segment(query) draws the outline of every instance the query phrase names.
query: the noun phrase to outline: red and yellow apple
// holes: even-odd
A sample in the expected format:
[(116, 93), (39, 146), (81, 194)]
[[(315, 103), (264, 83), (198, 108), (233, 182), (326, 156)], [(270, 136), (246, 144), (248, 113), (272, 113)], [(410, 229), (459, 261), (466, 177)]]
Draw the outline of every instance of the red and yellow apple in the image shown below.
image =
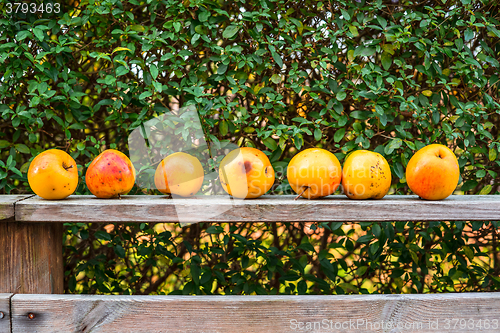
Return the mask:
[(406, 169), (406, 180), (410, 189), (422, 199), (433, 200), (439, 200), (444, 199), (453, 193), (458, 184), (460, 174), (458, 161), (454, 153), (446, 146), (439, 144), (431, 144), (417, 151), (410, 160)]
[(92, 161), (87, 170), (85, 178), (87, 186), (91, 193), (100, 198), (115, 198), (128, 193), (132, 188), (135, 182), (135, 170), (129, 158), (123, 153), (117, 150), (111, 149), (107, 149), (100, 154)]
[(340, 162), (334, 154), (324, 149), (318, 148), (310, 148), (300, 152), (291, 159), (287, 169), (287, 178), (292, 189), (301, 196), (308, 199), (314, 199), (329, 195), (335, 192), (340, 184), (342, 174)]
[(364, 150), (357, 150), (348, 155), (344, 163), (342, 171), (342, 184), (344, 193), (351, 199), (380, 199), (384, 197), (390, 189), (392, 176), (389, 165), (386, 159), (380, 153)]
[(78, 184), (78, 172), (76, 162), (70, 155), (63, 151), (58, 149), (51, 149), (43, 152), (36, 156), (32, 161), (28, 170), (28, 183), (35, 194), (45, 199), (63, 199), (74, 193)]
[(266, 193), (272, 186), (275, 180), (275, 175), (274, 170), (267, 156), (261, 151), (255, 148), (249, 147), (243, 147), (234, 150), (224, 157), (219, 166), (219, 174), (221, 183), (224, 190), (230, 195), (236, 198), (256, 198)]
[(196, 157), (183, 152), (176, 152), (164, 158), (157, 167), (154, 178), (155, 185), (158, 190), (163, 193), (177, 195), (183, 197), (189, 197), (195, 195), (200, 189), (203, 183), (204, 177), (204, 173), (202, 165)]

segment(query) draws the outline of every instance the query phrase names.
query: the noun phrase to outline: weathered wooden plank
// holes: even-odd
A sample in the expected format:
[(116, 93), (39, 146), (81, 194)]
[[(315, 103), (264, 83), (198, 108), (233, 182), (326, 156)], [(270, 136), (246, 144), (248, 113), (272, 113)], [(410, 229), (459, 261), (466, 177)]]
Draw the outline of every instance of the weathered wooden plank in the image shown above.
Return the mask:
[(10, 299), (12, 296), (12, 294), (8, 294), (0, 293), (0, 332), (4, 333), (11, 332), (10, 321)]
[(12, 218), (15, 216), (15, 212), (14, 207), (15, 203), (26, 198), (28, 198), (33, 195), (0, 195), (0, 220), (4, 220)]
[(391, 295), (307, 296), (95, 296), (89, 295), (15, 295), (12, 299), (12, 332), (107, 332), (252, 332), (265, 333), (306, 331), (311, 332), (434, 332), (500, 332), (500, 293), (466, 293), (461, 294)]
[(62, 240), (63, 227), (62, 223), (38, 223), (0, 222), (0, 293), (35, 293), (39, 294), (48, 293), (63, 293), (63, 273)]
[(233, 200), (224, 196), (200, 196), (192, 198), (168, 199), (164, 196), (124, 196), (120, 199), (98, 199), (92, 196), (71, 196), (65, 200), (50, 201), (35, 197), (22, 201), (16, 205), (16, 220), (20, 221), (41, 222), (45, 221), (60, 222), (72, 221), (77, 222), (195, 222), (205, 221), (222, 222), (272, 222), (281, 221), (286, 222), (309, 221), (392, 221), (423, 220), (430, 221), (451, 220), (500, 220), (500, 195), (456, 195), (440, 201), (426, 201), (414, 196), (387, 196), (381, 200), (352, 200), (340, 195), (315, 200), (300, 199), (294, 202), (294, 196), (266, 196), (251, 200)]

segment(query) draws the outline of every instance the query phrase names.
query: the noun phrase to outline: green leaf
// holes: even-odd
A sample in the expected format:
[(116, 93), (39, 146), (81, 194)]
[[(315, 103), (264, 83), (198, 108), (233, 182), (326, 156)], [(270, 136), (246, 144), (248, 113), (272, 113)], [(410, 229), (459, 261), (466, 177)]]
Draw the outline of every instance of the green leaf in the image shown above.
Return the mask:
[(468, 191), (472, 189), (478, 185), (478, 182), (475, 180), (468, 180), (462, 185), (461, 190), (462, 191)]
[(225, 73), (227, 71), (228, 67), (228, 65), (221, 64), (217, 69), (217, 74), (221, 75)]
[(19, 32), (18, 32), (16, 36), (17, 41), (20, 41), (24, 40), (24, 39), (32, 36), (30, 31), (24, 30)]
[(120, 245), (118, 244), (114, 246), (114, 250), (117, 255), (121, 258), (125, 258), (126, 253), (124, 248)]
[(345, 99), (347, 95), (345, 91), (341, 90), (343, 91), (339, 91), (336, 96), (337, 100), (340, 101), (344, 100)]
[(104, 231), (100, 230), (96, 231), (95, 234), (94, 234), (96, 238), (101, 240), (110, 241), (112, 238), (110, 234)]
[(349, 30), (353, 36), (353, 37), (357, 37), (359, 34), (357, 27), (353, 25), (352, 24), (349, 28)]
[(124, 51), (128, 51), (132, 52), (129, 48), (123, 47), (116, 47), (112, 52), (113, 55), (115, 52)]
[(283, 63), (281, 58), (275, 51), (271, 50), (271, 54), (273, 58), (281, 70), (282, 66), (283, 68)]
[(119, 66), (116, 70), (116, 75), (117, 77), (123, 75), (127, 74), (129, 72), (129, 68), (128, 70), (127, 68), (123, 66)]
[(464, 33), (464, 38), (466, 42), (470, 40), (474, 37), (474, 32), (470, 29), (468, 28)]
[(341, 9), (341, 13), (343, 17), (346, 21), (350, 21), (351, 17), (349, 13), (344, 9), (341, 8), (340, 11)]
[(495, 161), (497, 157), (497, 150), (493, 148), (490, 148), (489, 151), (489, 156), (488, 154), (489, 161)]
[(204, 22), (208, 20), (208, 19), (211, 15), (212, 14), (208, 11), (204, 10), (198, 15), (198, 20), (199, 18), (200, 22)]
[(381, 16), (378, 16), (377, 19), (381, 27), (384, 29), (387, 27), (387, 22), (385, 18)]
[(388, 147), (392, 149), (396, 149), (400, 148), (402, 144), (402, 140), (399, 138), (394, 138), (396, 139), (392, 139), (389, 144)]
[(303, 141), (303, 137), (301, 133), (297, 133), (294, 137), (294, 141), (293, 139), (296, 148), (299, 150), (302, 148), (304, 140)]
[(2, 149), (10, 146), (10, 142), (6, 140), (0, 140), (0, 149)]
[(320, 128), (316, 128), (314, 131), (314, 137), (316, 141), (320, 141), (322, 137), (322, 132)]
[(206, 232), (210, 234), (218, 234), (223, 232), (225, 230), (222, 227), (213, 225), (207, 228)]
[(225, 136), (228, 132), (228, 125), (227, 121), (224, 120), (219, 122), (219, 131), (222, 136)]
[(236, 35), (236, 34), (239, 30), (239, 27), (235, 25), (230, 25), (228, 26), (227, 26), (223, 33), (223, 38), (228, 39), (229, 39)]
[(28, 147), (26, 145), (22, 144), (15, 144), (15, 149), (21, 153), (28, 154), (30, 153), (30, 151)]
[(358, 276), (363, 276), (366, 272), (368, 268), (368, 266), (362, 266), (358, 268), (357, 269), (355, 274)]
[(404, 179), (405, 178), (405, 174), (404, 169), (402, 164), (398, 162), (397, 161), (394, 165), (394, 172), (396, 176), (400, 179)]
[(152, 94), (152, 92), (150, 91), (145, 91), (139, 95), (139, 100), (141, 100), (151, 96)]
[(373, 236), (371, 235), (364, 235), (360, 237), (357, 240), (358, 243), (366, 243), (370, 242), (373, 238)]
[(281, 76), (278, 74), (273, 74), (271, 77), (271, 81), (276, 84), (279, 84), (281, 81)]
[(391, 154), (393, 151), (394, 150), (400, 148), (402, 144), (402, 140), (400, 138), (396, 138), (394, 139), (393, 139), (388, 143), (384, 149), (384, 153), (387, 155)]
[(33, 29), (33, 33), (39, 41), (43, 41), (45, 36), (47, 35), (43, 32), (44, 31), (36, 27), (34, 28)]
[(479, 169), (476, 173), (476, 178), (482, 178), (486, 176), (486, 170), (482, 169), (480, 171)]
[(269, 137), (262, 141), (264, 145), (270, 149), (271, 151), (275, 151), (278, 147), (277, 143), (276, 142), (273, 138)]
[(478, 194), (481, 195), (485, 195), (489, 194), (492, 190), (492, 185), (487, 185), (483, 187)]
[(343, 127), (342, 127), (335, 132), (334, 137), (334, 141), (338, 143), (339, 142), (344, 138), (344, 136), (346, 129)]
[(392, 58), (391, 54), (387, 52), (383, 52), (381, 56), (381, 61), (382, 65), (385, 70), (389, 70), (389, 69), (392, 64)]
[(155, 64), (151, 64), (150, 68), (150, 72), (153, 79), (156, 79), (158, 76), (158, 69), (156, 65)]

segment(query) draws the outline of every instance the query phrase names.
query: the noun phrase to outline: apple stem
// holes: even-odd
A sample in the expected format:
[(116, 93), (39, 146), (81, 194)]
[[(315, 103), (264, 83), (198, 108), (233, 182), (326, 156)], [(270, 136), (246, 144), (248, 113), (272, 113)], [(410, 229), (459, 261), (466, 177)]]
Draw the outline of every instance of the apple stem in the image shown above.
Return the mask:
[(296, 196), (294, 200), (298, 200), (298, 199), (309, 187), (308, 186), (304, 187), (304, 188), (301, 193)]
[(70, 170), (69, 169), (73, 168), (73, 165), (71, 165), (68, 167), (64, 165), (63, 164), (63, 168), (66, 170)]

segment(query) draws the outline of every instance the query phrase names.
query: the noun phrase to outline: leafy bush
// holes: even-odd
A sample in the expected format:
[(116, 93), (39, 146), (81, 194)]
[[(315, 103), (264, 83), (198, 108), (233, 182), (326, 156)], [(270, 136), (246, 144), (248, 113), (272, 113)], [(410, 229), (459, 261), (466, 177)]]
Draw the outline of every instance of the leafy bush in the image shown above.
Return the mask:
[[(291, 193), (284, 171), (289, 160), (300, 149), (319, 146), (334, 152), (341, 161), (349, 151), (362, 148), (378, 151), (386, 157), (393, 171), (393, 194), (409, 194), (403, 170), (414, 151), (430, 143), (445, 143), (458, 155), (461, 173), (459, 194), (499, 194), (499, 57), (500, 51), (497, 1), (446, 0), (410, 1), (313, 1), (243, 0), (237, 1), (179, 0), (83, 0), (64, 5), (60, 13), (6, 14), (6, 1), (0, 1), (2, 12), (0, 20), (0, 117), (0, 192), (5, 193), (30, 193), (26, 175), (30, 159), (45, 149), (56, 147), (68, 150), (77, 161), (82, 178), (76, 193), (88, 195), (83, 175), (92, 158), (105, 148), (114, 147), (127, 152), (126, 139), (132, 130), (145, 121), (180, 106), (193, 105), (199, 110), (204, 131), (212, 144), (225, 141), (266, 150), (277, 172), (276, 194)], [(182, 228), (170, 227), (162, 234), (154, 225), (66, 225), (67, 291), (155, 293), (163, 292), (292, 293), (311, 292), (315, 293), (474, 290), (482, 288), (497, 289), (498, 269), (493, 267), (498, 249), (496, 224), (398, 223), (317, 226), (312, 235), (301, 225), (251, 225), (218, 226), (206, 224)], [(309, 283), (286, 288), (298, 276)], [(132, 193), (155, 193), (137, 187)]]

